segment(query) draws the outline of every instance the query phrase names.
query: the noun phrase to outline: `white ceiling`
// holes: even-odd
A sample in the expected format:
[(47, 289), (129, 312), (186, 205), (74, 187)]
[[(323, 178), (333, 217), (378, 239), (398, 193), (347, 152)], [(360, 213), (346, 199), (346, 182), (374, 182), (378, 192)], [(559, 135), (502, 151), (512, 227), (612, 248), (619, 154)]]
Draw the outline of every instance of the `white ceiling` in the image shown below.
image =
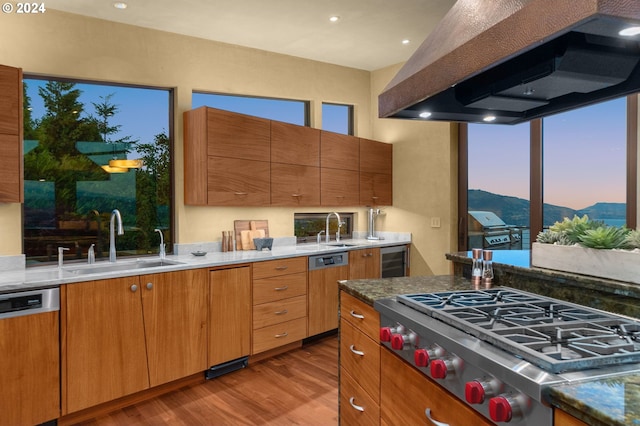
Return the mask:
[[(120, 10), (113, 7), (114, 0), (47, 0), (46, 7), (72, 13), (149, 28), (265, 50), (369, 71), (406, 61), (453, 4), (455, 0), (128, 0), (126, 9)], [(341, 19), (336, 23), (328, 22), (331, 15), (338, 15)], [(401, 43), (403, 38), (411, 41), (407, 46)]]

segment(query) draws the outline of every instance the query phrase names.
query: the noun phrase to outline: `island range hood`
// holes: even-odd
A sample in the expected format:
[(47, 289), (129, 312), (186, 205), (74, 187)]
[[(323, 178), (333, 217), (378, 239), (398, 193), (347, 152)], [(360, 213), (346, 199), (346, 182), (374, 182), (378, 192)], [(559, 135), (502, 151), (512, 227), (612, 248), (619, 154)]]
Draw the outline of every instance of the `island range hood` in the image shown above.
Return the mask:
[(379, 117), (502, 124), (515, 124), (640, 91), (640, 1), (630, 0), (458, 0), (452, 8), (379, 96)]

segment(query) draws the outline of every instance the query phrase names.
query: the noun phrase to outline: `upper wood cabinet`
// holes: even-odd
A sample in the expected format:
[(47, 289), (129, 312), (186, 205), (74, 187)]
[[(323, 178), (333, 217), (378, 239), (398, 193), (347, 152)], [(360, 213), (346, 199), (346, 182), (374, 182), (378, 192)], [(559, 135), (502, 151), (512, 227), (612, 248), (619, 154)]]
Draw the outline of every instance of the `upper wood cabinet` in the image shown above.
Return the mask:
[(359, 140), (357, 137), (329, 132), (321, 131), (320, 158), (320, 164), (322, 168), (328, 168), (346, 170), (359, 171), (360, 163), (360, 155)]
[(392, 153), (393, 145), (361, 138), (359, 147), (360, 151), (360, 196), (359, 200), (360, 204), (369, 206), (388, 205), (392, 205)]
[(271, 122), (265, 119), (204, 107), (184, 112), (185, 203), (193, 205), (214, 205), (251, 206), (268, 205), (270, 201), (270, 130)]
[(23, 111), (22, 100), (22, 73), (21, 69), (0, 65), (0, 202), (6, 202), (19, 203), (23, 201), (23, 179), (22, 136), (23, 132), (22, 115)]
[(304, 126), (295, 125), (276, 121), (271, 121), (271, 162), (318, 167), (320, 166), (320, 130)]

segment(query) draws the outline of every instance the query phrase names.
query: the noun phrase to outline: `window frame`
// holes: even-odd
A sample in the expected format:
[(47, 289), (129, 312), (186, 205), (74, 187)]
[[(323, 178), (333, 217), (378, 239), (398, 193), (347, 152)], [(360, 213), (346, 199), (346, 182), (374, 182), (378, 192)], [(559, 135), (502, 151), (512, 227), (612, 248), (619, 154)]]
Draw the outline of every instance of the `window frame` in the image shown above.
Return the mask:
[(324, 115), (324, 107), (325, 105), (345, 107), (347, 108), (347, 131), (346, 135), (354, 136), (354, 106), (350, 104), (343, 104), (332, 102), (322, 102), (321, 109), (322, 107), (322, 116), (323, 130), (328, 131), (332, 131), (334, 130), (324, 129), (324, 122), (325, 124)]

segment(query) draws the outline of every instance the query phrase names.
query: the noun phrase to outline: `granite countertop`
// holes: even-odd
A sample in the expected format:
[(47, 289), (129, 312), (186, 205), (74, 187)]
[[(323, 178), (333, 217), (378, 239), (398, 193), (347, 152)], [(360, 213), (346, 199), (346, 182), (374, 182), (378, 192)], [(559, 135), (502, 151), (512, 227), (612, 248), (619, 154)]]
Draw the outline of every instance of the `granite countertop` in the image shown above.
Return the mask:
[[(114, 264), (104, 261), (99, 261), (92, 265), (85, 263), (66, 263), (62, 269), (55, 267), (30, 267), (3, 271), (0, 275), (0, 293), (5, 293), (40, 288), (53, 287), (66, 284), (102, 279), (160, 273), (200, 268), (208, 268), (238, 264), (338, 252), (376, 247), (382, 247), (407, 244), (411, 242), (410, 234), (402, 234), (398, 238), (381, 240), (353, 239), (340, 241), (350, 247), (337, 247), (330, 244), (289, 244), (280, 246), (274, 245), (273, 250), (259, 251), (255, 250), (226, 252), (212, 251), (203, 256), (195, 256), (189, 253), (185, 254), (165, 256), (168, 264), (155, 267), (140, 268), (137, 263), (159, 261), (159, 256), (143, 257), (138, 259), (124, 258), (119, 260)], [(108, 271), (104, 270), (97, 273), (81, 273), (86, 269), (107, 267), (117, 265), (118, 270)]]
[[(547, 401), (553, 406), (557, 407), (590, 425), (604, 426), (623, 425), (640, 425), (640, 373), (610, 378), (594, 379), (549, 387), (545, 392)], [(348, 280), (339, 282), (341, 290), (371, 305), (377, 300), (392, 297), (399, 294), (474, 289), (469, 279), (458, 276), (431, 276), (378, 279)]]

